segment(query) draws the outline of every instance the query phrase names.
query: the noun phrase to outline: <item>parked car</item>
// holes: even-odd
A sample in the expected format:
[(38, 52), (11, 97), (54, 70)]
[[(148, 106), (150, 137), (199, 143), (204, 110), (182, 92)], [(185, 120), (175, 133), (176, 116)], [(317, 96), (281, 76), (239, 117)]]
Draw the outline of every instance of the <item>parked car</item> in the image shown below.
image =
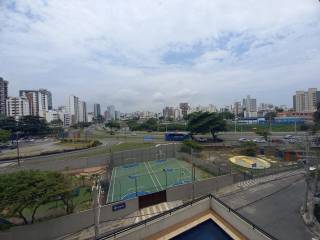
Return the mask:
[(207, 142), (207, 139), (203, 137), (194, 137), (194, 140), (198, 142), (202, 142), (201, 143)]
[(256, 138), (252, 140), (253, 142), (258, 143), (266, 143), (266, 140), (261, 138)]
[(246, 142), (251, 141), (249, 139), (245, 138), (239, 138), (239, 140), (237, 141), (242, 142)]
[(284, 139), (288, 140), (293, 138), (293, 136), (291, 135), (286, 135), (285, 134)]
[(293, 138), (289, 139), (288, 138), (288, 143), (289, 143), (293, 144), (297, 142), (297, 140)]

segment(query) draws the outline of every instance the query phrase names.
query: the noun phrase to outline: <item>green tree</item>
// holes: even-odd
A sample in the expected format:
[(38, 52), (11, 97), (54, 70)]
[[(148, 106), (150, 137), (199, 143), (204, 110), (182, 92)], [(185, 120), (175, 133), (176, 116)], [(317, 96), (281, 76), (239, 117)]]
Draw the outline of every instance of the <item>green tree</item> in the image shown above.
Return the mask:
[(274, 120), (274, 119), (277, 115), (277, 113), (275, 112), (269, 112), (267, 113), (266, 113), (264, 117), (266, 121)]
[(112, 120), (113, 121), (109, 121), (109, 122), (105, 124), (105, 126), (110, 128), (111, 130), (116, 129), (120, 129), (120, 123), (118, 121)]
[(215, 113), (203, 112), (195, 112), (191, 114), (188, 117), (187, 129), (193, 134), (201, 133), (203, 134), (209, 132), (210, 132), (214, 140), (215, 138), (216, 140), (216, 133), (220, 131), (225, 131), (226, 129), (226, 123), (225, 121), (220, 114)]
[(235, 118), (235, 115), (228, 110), (226, 109), (224, 109), (224, 111), (220, 113), (219, 113), (223, 119), (230, 120)]
[(0, 119), (0, 123), (1, 129), (7, 130), (13, 133), (17, 131), (18, 131), (18, 124), (16, 120), (14, 119), (16, 118), (10, 117), (5, 117), (7, 118), (2, 118)]
[[(40, 206), (52, 201), (60, 200), (65, 204), (67, 213), (71, 213), (74, 208), (74, 204), (70, 198), (72, 198), (72, 191), (75, 187), (75, 183), (71, 177), (57, 172), (44, 172), (31, 170), (29, 171), (21, 171), (13, 173), (5, 174), (0, 175), (0, 213), (5, 217), (17, 217), (23, 220), (25, 224), (34, 223), (36, 213)], [(26, 216), (25, 213), (27, 209), (31, 212), (31, 220), (29, 221)]]
[(261, 136), (266, 140), (264, 141), (268, 141), (269, 136), (271, 135), (270, 131), (262, 129), (260, 129), (258, 128), (256, 132), (256, 134), (257, 134)]
[(145, 122), (141, 124), (141, 129), (149, 131), (156, 131), (158, 126), (158, 122), (157, 119), (153, 118), (151, 118), (145, 121)]
[(241, 151), (240, 149), (241, 154), (248, 156), (256, 156), (258, 149), (258, 145), (256, 143), (252, 142), (243, 142), (240, 147)]
[(36, 116), (24, 116), (19, 120), (18, 125), (19, 130), (23, 132), (24, 134), (29, 135), (38, 135), (45, 134), (49, 133), (49, 127), (47, 123), (43, 118)]
[(0, 142), (5, 143), (9, 141), (11, 136), (11, 132), (7, 130), (0, 129)]

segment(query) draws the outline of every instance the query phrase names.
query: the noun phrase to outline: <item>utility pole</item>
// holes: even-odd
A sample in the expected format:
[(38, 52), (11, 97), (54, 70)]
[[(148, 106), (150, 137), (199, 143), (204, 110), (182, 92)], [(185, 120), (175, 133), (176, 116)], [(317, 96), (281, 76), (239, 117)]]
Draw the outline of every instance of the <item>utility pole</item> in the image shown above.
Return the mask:
[(191, 177), (192, 179), (192, 200), (194, 200), (195, 196), (195, 187), (194, 178), (195, 180), (194, 173), (195, 171), (194, 170), (193, 155), (193, 150), (191, 146), (191, 157), (192, 169), (192, 173)]
[(95, 239), (98, 239), (99, 235), (99, 230), (100, 206), (99, 202), (100, 194), (99, 188), (98, 185), (98, 180), (96, 177), (92, 191), (93, 193), (93, 209), (94, 221), (94, 225)]
[(16, 135), (17, 151), (17, 157), (18, 165), (20, 168), (20, 156), (19, 141), (19, 132), (17, 132)]

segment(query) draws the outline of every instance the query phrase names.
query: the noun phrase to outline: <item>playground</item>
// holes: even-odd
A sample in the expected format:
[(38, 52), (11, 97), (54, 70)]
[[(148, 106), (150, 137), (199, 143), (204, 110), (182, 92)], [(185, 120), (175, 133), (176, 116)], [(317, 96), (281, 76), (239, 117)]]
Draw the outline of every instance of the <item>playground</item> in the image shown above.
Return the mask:
[(265, 169), (270, 168), (271, 164), (267, 161), (258, 157), (242, 156), (235, 156), (228, 159), (232, 162), (232, 163), (241, 167), (247, 168), (250, 169)]
[[(128, 199), (163, 190), (169, 187), (192, 182), (192, 166), (190, 163), (173, 158), (169, 158), (167, 159), (161, 159), (153, 161), (141, 162), (137, 163), (135, 162), (113, 168), (107, 199), (107, 202), (111, 202)], [(196, 181), (212, 177), (212, 175), (198, 168), (194, 168), (195, 175), (194, 180)]]

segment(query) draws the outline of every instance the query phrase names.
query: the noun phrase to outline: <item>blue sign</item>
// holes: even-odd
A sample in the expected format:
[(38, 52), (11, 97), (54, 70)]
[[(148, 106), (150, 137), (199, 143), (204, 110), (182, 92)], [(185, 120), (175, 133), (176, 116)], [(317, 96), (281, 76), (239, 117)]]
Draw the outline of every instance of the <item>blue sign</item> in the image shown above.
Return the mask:
[(126, 203), (124, 202), (122, 203), (116, 204), (112, 206), (112, 210), (113, 212), (121, 210), (126, 208)]
[(154, 136), (144, 136), (144, 138), (143, 138), (145, 142), (152, 142), (154, 140), (153, 137)]

